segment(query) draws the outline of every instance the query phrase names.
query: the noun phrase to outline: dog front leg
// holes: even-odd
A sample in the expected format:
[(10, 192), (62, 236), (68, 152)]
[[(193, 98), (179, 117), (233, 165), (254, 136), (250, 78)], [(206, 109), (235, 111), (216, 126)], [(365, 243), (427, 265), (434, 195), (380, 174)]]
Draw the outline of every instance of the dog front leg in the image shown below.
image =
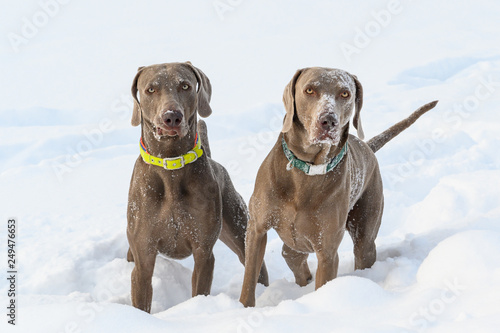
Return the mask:
[(322, 251), (316, 252), (317, 257), (318, 261), (318, 265), (316, 275), (315, 288), (316, 290), (325, 284), (332, 279), (336, 278), (338, 270), (339, 260), (337, 249), (332, 252), (328, 251)]
[(210, 293), (213, 277), (214, 266), (215, 260), (212, 250), (206, 250), (198, 249), (193, 252), (194, 262), (194, 267), (192, 277), (192, 296), (203, 295), (209, 295)]
[(251, 307), (255, 306), (255, 290), (261, 267), (262, 267), (267, 240), (267, 232), (260, 233), (253, 228), (249, 228), (246, 235), (245, 264), (245, 272), (240, 301), (245, 307)]
[(308, 253), (304, 253), (296, 251), (284, 243), (282, 249), (282, 254), (287, 264), (292, 271), (295, 277), (296, 284), (302, 287), (307, 285), (312, 279), (312, 274), (311, 274), (307, 263)]
[(155, 263), (156, 253), (142, 253), (138, 256), (137, 252), (134, 256), (135, 266), (132, 272), (131, 279), (131, 291), (132, 305), (137, 308), (149, 313), (151, 310), (152, 296), (153, 292), (152, 285), (152, 279)]

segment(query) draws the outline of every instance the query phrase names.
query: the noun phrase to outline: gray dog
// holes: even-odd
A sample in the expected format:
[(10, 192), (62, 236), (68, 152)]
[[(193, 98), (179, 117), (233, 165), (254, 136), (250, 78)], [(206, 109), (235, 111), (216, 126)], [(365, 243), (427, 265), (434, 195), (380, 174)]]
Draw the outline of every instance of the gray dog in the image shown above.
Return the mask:
[[(157, 252), (178, 260), (193, 255), (194, 267), (192, 277), (192, 295), (210, 294), (214, 265), (213, 246), (219, 237), (238, 256), (241, 262), (245, 261), (244, 245), (248, 214), (246, 205), (234, 188), (227, 172), (221, 165), (211, 159), (205, 122), (197, 120), (197, 113), (204, 118), (213, 113), (210, 107), (211, 85), (205, 74), (190, 62), (154, 65), (139, 68), (132, 85), (132, 94), (135, 101), (132, 119), (132, 126), (141, 125), (140, 157), (136, 161), (129, 190), (127, 235), (130, 246), (127, 259), (136, 263), (132, 273), (132, 305), (150, 313), (153, 292), (151, 283)], [(266, 266), (262, 264), (259, 282), (268, 285)]]
[[(304, 286), (313, 279), (306, 261), (309, 253), (315, 252), (318, 260), (315, 284), (316, 289), (336, 277), (339, 261), (337, 251), (346, 229), (354, 241), (355, 269), (364, 269), (372, 266), (376, 259), (375, 239), (379, 229), (383, 208), (383, 188), (378, 164), (374, 153), (390, 140), (409, 126), (424, 113), (433, 108), (437, 101), (423, 106), (406, 119), (365, 143), (360, 117), (363, 100), (362, 86), (356, 77), (342, 70), (325, 68), (308, 68), (298, 70), (286, 88), (283, 96), (286, 112), (282, 133), (259, 169), (253, 194), (249, 202), (250, 216), (246, 238), (246, 251), (245, 274), (240, 301), (246, 306), (255, 306), (255, 289), (265, 250), (268, 230), (273, 227), (284, 242), (282, 253), (295, 278), (297, 285)], [(358, 138), (349, 134), (349, 123), (354, 111), (353, 124), (358, 132)]]

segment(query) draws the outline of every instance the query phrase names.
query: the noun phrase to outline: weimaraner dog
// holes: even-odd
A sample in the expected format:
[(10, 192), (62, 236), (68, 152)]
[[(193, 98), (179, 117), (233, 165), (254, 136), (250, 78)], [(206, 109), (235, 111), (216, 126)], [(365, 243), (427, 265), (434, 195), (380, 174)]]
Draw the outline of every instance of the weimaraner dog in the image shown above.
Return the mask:
[[(135, 164), (129, 189), (127, 235), (130, 247), (126, 259), (136, 262), (132, 274), (131, 293), (133, 306), (150, 313), (152, 298), (152, 278), (157, 252), (175, 259), (186, 258), (192, 254), (194, 258), (194, 268), (192, 276), (192, 296), (210, 294), (214, 265), (213, 246), (219, 237), (238, 256), (241, 263), (245, 262), (244, 245), (248, 214), (246, 205), (234, 188), (227, 172), (221, 165), (211, 159), (205, 123), (201, 120), (197, 123), (197, 113), (202, 117), (208, 117), (212, 112), (210, 107), (211, 87), (209, 78), (200, 70), (188, 63), (171, 63), (140, 67), (133, 81), (131, 90), (135, 101), (132, 119), (132, 126), (141, 125), (140, 155)], [(268, 285), (266, 266), (262, 263), (259, 282)]]
[[(307, 263), (308, 253), (316, 253), (318, 261), (315, 283), (316, 289), (336, 277), (339, 263), (337, 251), (346, 228), (354, 241), (355, 269), (364, 269), (372, 266), (376, 259), (375, 239), (379, 229), (383, 208), (383, 188), (378, 164), (374, 153), (386, 143), (413, 123), (416, 119), (436, 105), (437, 101), (422, 106), (409, 117), (365, 143), (360, 117), (363, 100), (362, 86), (356, 77), (342, 70), (325, 68), (306, 68), (297, 71), (285, 89), (283, 97), (286, 112), (281, 135), (259, 169), (249, 206), (250, 214), (246, 237), (246, 258), (244, 279), (240, 301), (245, 306), (255, 306), (255, 289), (265, 250), (268, 230), (274, 227), (284, 243), (281, 254), (294, 274), (296, 283), (303, 287), (313, 279)], [(358, 137), (349, 134), (349, 122), (354, 111), (353, 124), (358, 133)]]

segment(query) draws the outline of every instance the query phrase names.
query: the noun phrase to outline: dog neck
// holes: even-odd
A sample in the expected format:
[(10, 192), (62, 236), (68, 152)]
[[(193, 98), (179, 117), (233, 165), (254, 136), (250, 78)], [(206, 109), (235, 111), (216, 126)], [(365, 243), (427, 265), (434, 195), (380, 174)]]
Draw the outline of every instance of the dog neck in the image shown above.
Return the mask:
[(178, 136), (164, 136), (160, 138), (157, 138), (154, 133), (154, 129), (151, 123), (144, 121), (141, 128), (141, 134), (143, 142), (149, 154), (162, 158), (176, 157), (185, 154), (192, 149), (196, 143), (195, 142), (197, 130), (196, 123), (196, 117), (193, 117), (190, 121), (188, 133), (181, 138)]
[(342, 131), (341, 139), (337, 145), (334, 145), (326, 143), (310, 144), (308, 140), (308, 136), (307, 132), (303, 126), (293, 125), (289, 132), (285, 133), (284, 134), (285, 139), (288, 146), (295, 156), (301, 160), (313, 164), (318, 165), (327, 163), (340, 153), (347, 141), (349, 132), (349, 122), (344, 127)]

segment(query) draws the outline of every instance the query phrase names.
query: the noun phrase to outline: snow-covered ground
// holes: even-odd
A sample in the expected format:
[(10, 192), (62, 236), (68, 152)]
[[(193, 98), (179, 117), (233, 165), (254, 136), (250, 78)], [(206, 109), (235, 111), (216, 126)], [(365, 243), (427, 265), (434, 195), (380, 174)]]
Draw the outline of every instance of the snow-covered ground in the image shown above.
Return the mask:
[[(32, 0), (20, 2), (1, 0), (0, 171), (0, 266), (2, 270), (0, 284), (1, 331), (20, 332), (497, 332), (500, 324), (500, 157), (498, 153), (500, 122), (500, 3), (490, 0), (467, 1), (393, 0), (364, 2), (283, 0), (277, 1), (104, 1)], [(148, 64), (190, 60), (210, 77), (213, 86), (212, 115), (207, 121), (213, 157), (227, 167), (239, 192), (248, 200), (252, 192), (256, 171), (277, 137), (284, 112), (281, 99), (283, 89), (298, 67), (319, 66), (342, 68), (358, 76), (365, 89), (362, 117), (367, 139), (374, 136), (425, 103), (439, 98), (439, 105), (377, 153), (384, 181), (385, 211), (377, 243), (377, 261), (371, 269), (355, 272), (350, 237), (341, 244), (339, 277), (315, 292), (313, 284), (299, 288), (281, 256), (281, 241), (274, 231), (270, 233), (265, 257), (270, 277), (270, 287), (258, 286), (257, 308), (244, 309), (238, 301), (244, 270), (233, 253), (220, 243), (215, 246), (215, 273), (211, 296), (190, 298), (190, 282), (193, 260), (174, 261), (158, 256), (153, 281), (153, 315), (142, 312), (130, 306), (130, 274), (133, 267), (125, 258), (128, 246), (125, 233), (127, 193), (133, 164), (139, 153), (139, 129), (130, 127), (131, 105), (130, 86), (137, 67)], [(7, 220), (14, 216), (18, 221), (16, 250), (18, 262), (16, 327), (7, 324)], [(313, 254), (308, 261), (314, 274), (317, 262)]]

